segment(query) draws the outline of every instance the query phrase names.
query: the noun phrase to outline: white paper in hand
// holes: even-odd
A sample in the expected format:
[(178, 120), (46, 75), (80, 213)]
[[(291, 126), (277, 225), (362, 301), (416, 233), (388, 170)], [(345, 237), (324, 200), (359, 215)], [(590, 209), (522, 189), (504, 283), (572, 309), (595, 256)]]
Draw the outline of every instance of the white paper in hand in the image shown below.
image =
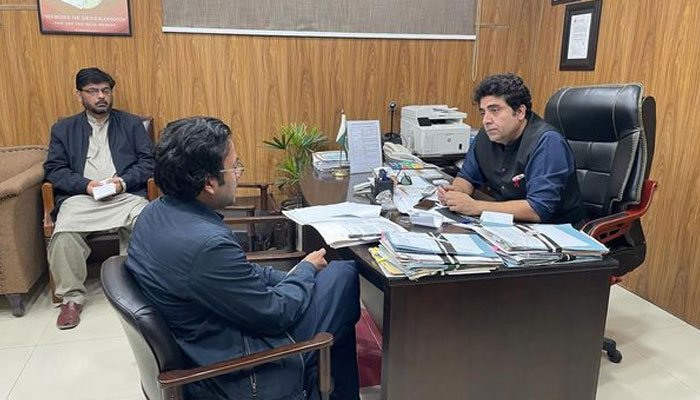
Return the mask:
[(100, 200), (105, 198), (116, 194), (116, 185), (112, 183), (108, 183), (100, 186), (93, 187), (93, 196), (95, 200)]

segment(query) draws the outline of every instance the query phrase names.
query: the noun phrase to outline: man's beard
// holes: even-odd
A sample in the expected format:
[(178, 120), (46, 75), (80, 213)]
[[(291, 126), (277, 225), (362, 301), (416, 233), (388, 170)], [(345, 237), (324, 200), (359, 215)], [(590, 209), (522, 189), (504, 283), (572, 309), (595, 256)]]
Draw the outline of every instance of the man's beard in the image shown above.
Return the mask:
[(86, 109), (91, 113), (95, 115), (100, 115), (100, 116), (108, 114), (111, 110), (112, 106), (111, 102), (108, 102), (104, 101), (106, 102), (100, 103), (105, 105), (106, 107), (103, 106), (99, 108), (97, 104), (93, 106), (94, 105), (88, 104), (83, 104)]

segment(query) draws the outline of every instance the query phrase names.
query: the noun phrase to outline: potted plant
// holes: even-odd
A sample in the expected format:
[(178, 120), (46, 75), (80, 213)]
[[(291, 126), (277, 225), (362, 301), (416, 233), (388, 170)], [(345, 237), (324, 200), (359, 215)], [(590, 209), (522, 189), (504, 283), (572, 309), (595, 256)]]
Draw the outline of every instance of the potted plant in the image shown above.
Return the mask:
[(326, 136), (314, 126), (309, 127), (304, 123), (297, 124), (293, 123), (281, 126), (277, 136), (273, 137), (271, 141), (262, 141), (268, 148), (281, 151), (284, 153), (277, 165), (277, 170), (280, 174), (276, 180), (276, 185), (288, 198), (280, 205), (284, 208), (293, 208), (301, 206), (301, 196), (299, 182), (304, 169), (311, 165), (312, 153), (319, 150), (327, 141)]

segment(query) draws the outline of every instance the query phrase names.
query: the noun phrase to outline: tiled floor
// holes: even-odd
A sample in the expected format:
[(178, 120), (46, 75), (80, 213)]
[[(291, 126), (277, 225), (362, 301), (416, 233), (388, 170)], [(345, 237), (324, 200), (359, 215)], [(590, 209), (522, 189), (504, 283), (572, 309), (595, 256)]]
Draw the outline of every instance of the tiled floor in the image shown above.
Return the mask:
[[(5, 300), (0, 300), (0, 400), (70, 399), (139, 400), (143, 398), (140, 392), (137, 367), (121, 327), (114, 313), (106, 301), (98, 281), (89, 281), (90, 301), (83, 313), (83, 322), (75, 330), (59, 331), (54, 325), (58, 310), (52, 307), (46, 290), (32, 301), (25, 316), (14, 319)], [(612, 290), (606, 335), (616, 338), (624, 357), (623, 363), (615, 365), (602, 356), (598, 395), (599, 400), (632, 400), (651, 399), (700, 400), (700, 331), (616, 285)], [(379, 387), (362, 390), (362, 400), (379, 399)]]

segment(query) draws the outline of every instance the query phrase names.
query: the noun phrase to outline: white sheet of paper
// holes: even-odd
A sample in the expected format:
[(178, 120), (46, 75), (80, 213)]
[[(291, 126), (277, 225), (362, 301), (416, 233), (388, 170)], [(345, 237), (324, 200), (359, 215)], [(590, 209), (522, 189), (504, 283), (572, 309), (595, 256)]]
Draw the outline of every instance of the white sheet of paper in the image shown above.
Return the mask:
[(567, 59), (587, 59), (590, 36), (592, 17), (592, 13), (573, 15), (571, 19), (569, 38), (569, 43), (567, 53)]
[(284, 215), (295, 222), (300, 225), (304, 225), (326, 220), (332, 218), (345, 217), (368, 218), (375, 218), (379, 217), (381, 210), (381, 206), (377, 205), (362, 204), (349, 202), (344, 202), (336, 204), (308, 207), (298, 209), (283, 211)]
[(513, 215), (508, 213), (495, 212), (489, 211), (483, 211), (480, 218), (482, 224), (489, 224), (509, 225), (513, 225)]
[(535, 225), (534, 229), (546, 235), (550, 238), (560, 246), (566, 248), (578, 247), (588, 245), (583, 241), (570, 235), (566, 232), (560, 229), (558, 229), (556, 225)]
[(378, 119), (369, 121), (347, 121), (348, 155), (351, 173), (363, 173), (372, 171), (373, 168), (382, 166), (382, 153), (380, 127)]
[(116, 185), (112, 183), (108, 183), (103, 185), (94, 187), (93, 190), (93, 197), (96, 201), (116, 194)]

